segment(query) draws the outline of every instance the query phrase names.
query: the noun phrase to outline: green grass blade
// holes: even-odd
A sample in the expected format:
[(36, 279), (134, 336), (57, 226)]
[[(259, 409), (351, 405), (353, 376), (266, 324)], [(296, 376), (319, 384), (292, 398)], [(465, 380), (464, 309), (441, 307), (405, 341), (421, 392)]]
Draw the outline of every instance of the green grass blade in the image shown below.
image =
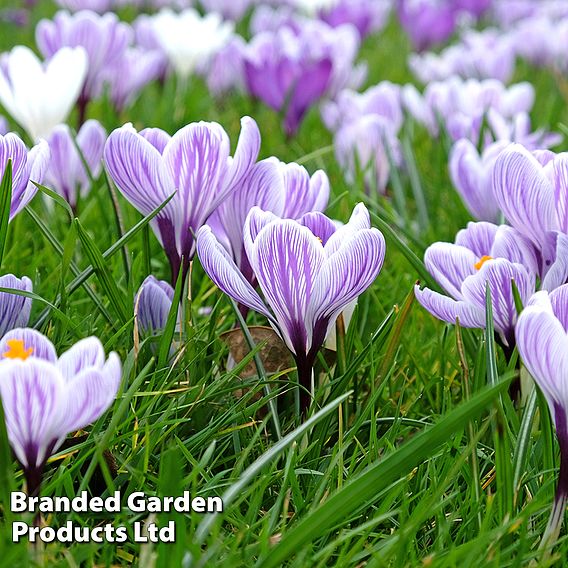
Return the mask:
[(6, 244), (10, 213), (12, 194), (12, 160), (9, 158), (0, 185), (0, 266), (2, 263), (3, 257)]
[(382, 460), (350, 479), (341, 489), (326, 500), (322, 505), (306, 516), (292, 529), (287, 532), (266, 558), (259, 559), (257, 566), (265, 568), (276, 568), (311, 542), (373, 502), (375, 496), (398, 479), (406, 475), (421, 462), (430, 457), (439, 446), (443, 444), (457, 431), (465, 427), (469, 421), (479, 416), (507, 386), (509, 381), (505, 380), (496, 385), (485, 389), (441, 419), (438, 423), (419, 434)]

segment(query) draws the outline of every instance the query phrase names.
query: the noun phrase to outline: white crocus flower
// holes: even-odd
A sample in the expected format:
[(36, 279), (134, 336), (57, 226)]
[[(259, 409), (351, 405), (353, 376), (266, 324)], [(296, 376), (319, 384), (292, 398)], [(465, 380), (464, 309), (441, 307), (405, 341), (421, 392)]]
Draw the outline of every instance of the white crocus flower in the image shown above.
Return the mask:
[(210, 13), (202, 17), (199, 13), (192, 9), (187, 9), (179, 13), (175, 13), (167, 8), (152, 17), (152, 24), (156, 37), (176, 72), (182, 79), (186, 79), (193, 73), (196, 68), (207, 64), (215, 54), (219, 52), (227, 43), (233, 34), (233, 23), (223, 21), (220, 15), (216, 13)]
[(13, 119), (23, 127), (34, 142), (49, 135), (55, 126), (65, 121), (78, 98), (86, 76), (88, 62), (86, 52), (82, 47), (72, 48), (62, 48), (44, 64), (28, 47), (17, 46), (3, 57), (0, 74), (0, 102)]

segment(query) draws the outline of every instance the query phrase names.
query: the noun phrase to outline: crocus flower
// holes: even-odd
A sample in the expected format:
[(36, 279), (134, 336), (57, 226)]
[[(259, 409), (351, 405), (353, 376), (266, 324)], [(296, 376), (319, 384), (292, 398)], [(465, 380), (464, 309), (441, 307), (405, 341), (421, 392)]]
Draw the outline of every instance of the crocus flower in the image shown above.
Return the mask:
[(333, 5), (322, 8), (318, 13), (318, 17), (333, 27), (337, 27), (344, 24), (353, 24), (357, 29), (361, 38), (365, 37), (371, 33), (375, 33), (379, 31), (383, 28), (387, 21), (391, 6), (389, 1), (381, 0), (341, 0)]
[(568, 401), (566, 395), (568, 383), (568, 285), (564, 285), (549, 293), (545, 291), (536, 292), (520, 315), (516, 328), (516, 337), (519, 353), (524, 364), (540, 388), (546, 399), (555, 425), (560, 449), (560, 467), (555, 498), (548, 525), (542, 539), (541, 547), (553, 545), (558, 536), (563, 520), (568, 500)]
[[(51, 160), (46, 176), (46, 184), (63, 196), (74, 210), (79, 196), (85, 197), (91, 188), (90, 177), (85, 169), (83, 158), (89, 168), (92, 178), (97, 179), (102, 169), (102, 156), (107, 133), (104, 128), (97, 120), (87, 120), (80, 129), (74, 142), (72, 133), (68, 125), (58, 125), (48, 139), (51, 155)], [(81, 152), (82, 158), (77, 149), (77, 145)]]
[(434, 45), (445, 41), (453, 34), (456, 23), (456, 12), (450, 1), (444, 0), (398, 0), (397, 5), (398, 15), (401, 24), (409, 36), (414, 48), (418, 51), (422, 51)]
[(221, 14), (223, 18), (237, 22), (241, 20), (251, 5), (257, 1), (255, 0), (199, 0), (207, 12), (216, 12)]
[(389, 178), (391, 161), (398, 166), (402, 166), (402, 155), (396, 132), (391, 122), (378, 114), (369, 114), (348, 122), (336, 132), (334, 139), (335, 156), (344, 173), (347, 183), (352, 184), (356, 182), (358, 172), (363, 173), (367, 191), (373, 190), (384, 193)]
[(158, 51), (148, 51), (138, 47), (126, 49), (121, 57), (106, 69), (104, 75), (109, 85), (110, 99), (117, 113), (121, 113), (134, 102), (142, 89), (151, 82), (159, 78), (163, 72), (163, 57)]
[(360, 41), (355, 29), (349, 25), (332, 28), (323, 22), (309, 21), (296, 28), (285, 26), (273, 32), (263, 32), (254, 37), (245, 53), (245, 75), (247, 87), (250, 93), (278, 112), (284, 112), (284, 126), (287, 134), (292, 135), (296, 132), (304, 116), (311, 106), (324, 96), (334, 97), (344, 88), (352, 86), (356, 88), (364, 78), (354, 64)]
[(190, 8), (179, 13), (175, 13), (168, 9), (164, 9), (150, 19), (157, 39), (179, 77), (184, 81), (199, 67), (207, 64), (216, 53), (220, 51), (229, 40), (233, 32), (233, 24), (229, 22), (223, 22), (219, 14), (213, 13), (202, 16), (194, 10)]
[(166, 326), (174, 295), (174, 289), (167, 282), (156, 279), (153, 275), (149, 275), (143, 282), (136, 295), (134, 303), (135, 314), (137, 317), (138, 326), (143, 335), (152, 335), (160, 333)]
[[(12, 329), (27, 326), (30, 314), (32, 301), (30, 298), (20, 295), (7, 292), (0, 292), (0, 338)], [(0, 288), (18, 290), (28, 292), (32, 292), (32, 283), (30, 279), (25, 276), (20, 279), (11, 274), (0, 276)]]
[(164, 248), (171, 267), (174, 284), (181, 268), (184, 278), (195, 251), (195, 235), (211, 214), (232, 192), (237, 190), (257, 158), (260, 146), (260, 135), (256, 123), (249, 116), (241, 120), (242, 130), (233, 158), (229, 155), (230, 143), (226, 132), (219, 124), (202, 122), (189, 124), (180, 130), (172, 137), (160, 129), (147, 129), (139, 133), (130, 125), (126, 125), (112, 132), (105, 146), (104, 158), (109, 174), (125, 197), (144, 215), (148, 215), (174, 193), (174, 197), (151, 222), (153, 230)]
[(26, 206), (36, 194), (37, 188), (33, 182), (42, 183), (50, 158), (49, 146), (43, 139), (29, 151), (23, 141), (15, 133), (9, 133), (4, 136), (0, 136), (0, 178), (3, 174), (10, 159), (12, 163), (12, 196), (10, 210), (10, 221)]
[(444, 80), (454, 75), (458, 75), (464, 78), (474, 78), (481, 79), (494, 78), (506, 83), (512, 78), (515, 69), (516, 55), (516, 49), (511, 35), (503, 34), (502, 30), (487, 29), (480, 32), (467, 31), (463, 34), (460, 43), (448, 47), (439, 54), (429, 52), (421, 54), (410, 54), (409, 59), (409, 66), (417, 78), (424, 84), (434, 81)]
[(89, 10), (84, 10), (71, 15), (64, 11), (58, 12), (52, 21), (44, 19), (39, 22), (36, 28), (36, 41), (39, 49), (45, 57), (52, 57), (61, 47), (82, 47), (86, 51), (88, 59), (87, 73), (85, 77), (78, 103), (81, 124), (83, 122), (88, 102), (100, 96), (103, 87), (105, 70), (116, 62), (124, 53), (133, 38), (133, 31), (129, 25), (119, 21), (116, 15), (110, 12), (103, 15), (99, 15)]
[(568, 281), (566, 246), (568, 239), (568, 153), (555, 154), (551, 152), (531, 153), (519, 144), (510, 144), (497, 158), (493, 172), (493, 189), (496, 201), (508, 222), (520, 233), (532, 242), (539, 252), (540, 258), (540, 276), (544, 279), (542, 289), (551, 290)]
[(437, 318), (448, 323), (455, 323), (458, 319), (461, 326), (471, 328), (486, 328), (486, 286), (488, 283), (493, 308), (494, 328), (499, 335), (503, 345), (512, 350), (514, 343), (514, 327), (517, 320), (517, 313), (512, 286), (514, 281), (524, 305), (534, 292), (538, 265), (537, 253), (531, 243), (514, 229), (505, 225), (499, 226), (484, 222), (468, 223), (467, 228), (458, 232), (455, 243), (437, 242), (426, 249), (424, 260), (425, 266), (447, 295), (441, 294), (426, 288), (415, 287), (415, 295), (420, 304)]
[(500, 152), (507, 146), (507, 142), (499, 141), (489, 145), (479, 154), (474, 144), (469, 139), (461, 139), (452, 148), (449, 159), (449, 169), (452, 182), (470, 213), (477, 220), (495, 223), (499, 221), (500, 211), (493, 194), (492, 177), (494, 164)]
[(28, 47), (18, 46), (5, 55), (0, 66), (0, 102), (15, 121), (23, 127), (33, 141), (48, 136), (55, 126), (65, 121), (79, 95), (87, 70), (87, 57), (83, 48), (63, 48), (55, 53), (44, 65)]
[(154, 53), (154, 55), (159, 57), (161, 62), (158, 77), (161, 82), (164, 82), (168, 74), (169, 68), (169, 59), (160, 42), (154, 28), (152, 17), (143, 13), (135, 19), (133, 25), (135, 36), (135, 42), (136, 46), (146, 51)]
[(358, 204), (348, 223), (339, 228), (322, 213), (310, 213), (298, 220), (281, 219), (256, 207), (249, 212), (244, 227), (245, 250), (264, 299), (256, 291), (245, 278), (225, 249), (208, 226), (201, 227), (197, 239), (198, 256), (204, 269), (218, 287), (237, 302), (264, 314), (290, 350), (297, 364), (299, 382), (302, 388), (301, 406), (304, 413), (309, 405), (315, 358), (338, 315), (373, 282), (379, 273), (384, 259), (385, 243), (382, 234), (370, 225), (369, 215), (364, 205)]
[(218, 97), (230, 91), (244, 92), (245, 88), (244, 57), (244, 53), (246, 49), (246, 44), (242, 36), (234, 35), (229, 41), (215, 56), (206, 70), (206, 80), (209, 91), (213, 96)]
[(28, 493), (32, 495), (39, 493), (43, 468), (47, 460), (58, 448), (68, 434), (84, 427), (96, 420), (108, 409), (116, 395), (121, 380), (121, 363), (116, 353), (111, 353), (106, 361), (102, 344), (93, 336), (77, 343), (58, 358), (53, 344), (42, 334), (32, 329), (18, 328), (7, 333), (0, 341), (0, 394), (4, 411), (9, 442), (25, 473)]
[(237, 190), (221, 203), (208, 221), (208, 225), (212, 227), (216, 238), (224, 244), (240, 271), (251, 284), (255, 284), (254, 274), (246, 253), (243, 232), (248, 213), (255, 205), (282, 218), (298, 219), (313, 211), (322, 211), (326, 208), (329, 197), (329, 181), (326, 174), (321, 170), (316, 171), (311, 177), (305, 168), (294, 163), (286, 164), (274, 158), (268, 158), (255, 164)]

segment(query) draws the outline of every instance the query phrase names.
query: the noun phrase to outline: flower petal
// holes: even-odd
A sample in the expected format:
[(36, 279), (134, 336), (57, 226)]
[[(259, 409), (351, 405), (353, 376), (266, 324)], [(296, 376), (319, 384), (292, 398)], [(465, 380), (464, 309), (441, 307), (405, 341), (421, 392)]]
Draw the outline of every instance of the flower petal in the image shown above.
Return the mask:
[(274, 320), (261, 298), (239, 271), (234, 262), (225, 249), (217, 240), (209, 227), (204, 225), (199, 231), (197, 237), (197, 253), (204, 270), (215, 284), (226, 294), (236, 301), (263, 314), (273, 322)]
[(537, 246), (541, 243), (543, 233), (556, 228), (557, 222), (556, 218), (554, 189), (543, 168), (533, 156), (520, 145), (515, 144), (510, 146), (502, 152), (496, 161), (493, 173), (493, 185), (495, 197), (500, 207), (510, 224), (527, 237)]
[(57, 437), (56, 427), (61, 415), (61, 402), (64, 396), (64, 387), (62, 377), (53, 365), (40, 359), (31, 359), (27, 361), (15, 360), (3, 360), (0, 364), (0, 394), (2, 401), (9, 441), (19, 461), (27, 468), (39, 467), (44, 463)]
[(103, 346), (99, 339), (95, 337), (88, 337), (76, 343), (68, 350), (62, 354), (57, 362), (57, 365), (65, 380), (70, 381), (79, 373), (92, 368), (101, 370), (105, 362), (105, 355)]
[(457, 301), (453, 299), (427, 288), (421, 290), (417, 284), (415, 287), (415, 295), (418, 302), (428, 311), (437, 318), (448, 323), (455, 324), (457, 319), (462, 327), (473, 328), (485, 328), (485, 315), (482, 310), (462, 300)]
[(19, 340), (23, 341), (25, 350), (32, 348), (30, 356), (34, 358), (42, 359), (47, 361), (53, 363), (57, 360), (57, 355), (54, 347), (50, 340), (38, 331), (30, 328), (16, 328), (7, 332), (0, 340), (0, 362), (5, 360), (4, 354), (11, 350), (7, 341), (14, 340)]
[(311, 345), (311, 337), (313, 330), (313, 322), (309, 311), (315, 280), (322, 269), (325, 257), (322, 245), (310, 230), (291, 220), (282, 220), (271, 223), (262, 229), (255, 240), (249, 255), (249, 260), (266, 301), (275, 314), (282, 337), (291, 351), (296, 354), (307, 353)]
[[(26, 326), (28, 324), (32, 302), (31, 298), (5, 292), (0, 292), (0, 338), (12, 329)], [(13, 275), (9, 274), (0, 277), (0, 287), (31, 292), (32, 290), (32, 283), (30, 279), (25, 276), (19, 279)]]

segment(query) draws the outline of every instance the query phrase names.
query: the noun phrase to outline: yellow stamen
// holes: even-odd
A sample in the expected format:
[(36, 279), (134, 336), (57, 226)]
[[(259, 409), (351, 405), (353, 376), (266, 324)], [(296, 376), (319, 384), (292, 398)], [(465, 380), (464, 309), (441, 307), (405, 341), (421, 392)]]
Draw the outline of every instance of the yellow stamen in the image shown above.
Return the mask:
[(7, 352), (2, 355), (4, 358), (15, 359), (19, 359), (26, 360), (33, 352), (33, 347), (29, 347), (28, 349), (25, 349), (24, 342), (23, 340), (15, 339), (6, 340), (9, 348)]
[(481, 269), (485, 262), (486, 262), (493, 259), (493, 257), (485, 255), (483, 256), (482, 256), (478, 262), (474, 264), (474, 266), (478, 271)]

